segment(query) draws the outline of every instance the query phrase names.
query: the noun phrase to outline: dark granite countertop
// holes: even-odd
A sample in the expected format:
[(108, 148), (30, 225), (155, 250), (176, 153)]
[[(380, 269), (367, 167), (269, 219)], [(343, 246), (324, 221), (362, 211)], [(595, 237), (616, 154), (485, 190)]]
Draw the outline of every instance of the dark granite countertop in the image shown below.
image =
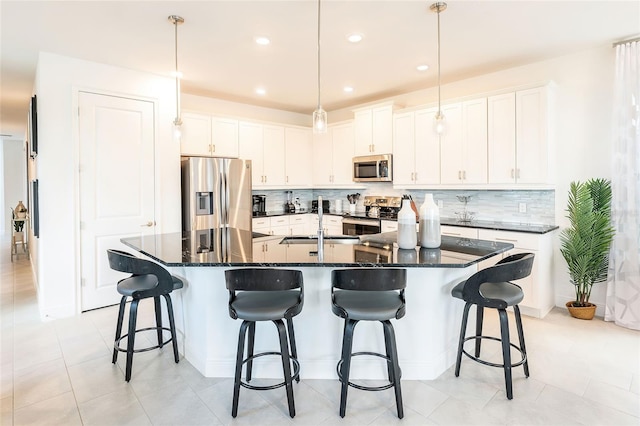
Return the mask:
[(271, 236), (252, 238), (252, 232), (233, 228), (149, 235), (120, 239), (125, 245), (169, 267), (190, 266), (247, 266), (280, 267), (369, 267), (373, 266), (408, 267), (464, 268), (513, 248), (512, 244), (471, 239), (443, 236), (441, 248), (437, 249), (400, 250), (395, 243), (397, 233), (393, 232), (362, 236), (360, 244), (336, 244), (325, 242), (323, 258), (319, 259), (317, 252), (317, 244), (280, 244), (284, 236)]

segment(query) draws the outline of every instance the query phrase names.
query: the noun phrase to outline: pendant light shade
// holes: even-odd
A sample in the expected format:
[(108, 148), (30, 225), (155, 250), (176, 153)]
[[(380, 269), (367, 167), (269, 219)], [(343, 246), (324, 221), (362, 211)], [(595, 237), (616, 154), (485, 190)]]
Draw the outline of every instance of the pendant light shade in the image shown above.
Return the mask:
[(175, 80), (176, 102), (176, 115), (173, 124), (173, 132), (175, 140), (180, 141), (181, 135), (182, 134), (181, 129), (182, 123), (180, 109), (180, 78), (181, 78), (178, 67), (178, 25), (182, 24), (185, 20), (181, 17), (176, 15), (171, 15), (167, 19), (174, 25), (175, 51), (174, 49), (175, 57)]
[(434, 132), (439, 135), (445, 134), (446, 124), (445, 117), (441, 109), (441, 66), (440, 53), (441, 49), (440, 30), (440, 13), (447, 9), (447, 5), (445, 2), (437, 2), (430, 5), (430, 10), (437, 13), (437, 55), (438, 77), (438, 111), (434, 117), (433, 126)]
[(320, 96), (321, 92), (320, 50), (320, 28), (321, 6), (321, 1), (318, 0), (317, 29), (317, 78), (318, 98), (317, 107), (313, 114), (313, 132), (317, 134), (326, 133), (328, 121), (327, 120), (327, 113), (322, 109)]

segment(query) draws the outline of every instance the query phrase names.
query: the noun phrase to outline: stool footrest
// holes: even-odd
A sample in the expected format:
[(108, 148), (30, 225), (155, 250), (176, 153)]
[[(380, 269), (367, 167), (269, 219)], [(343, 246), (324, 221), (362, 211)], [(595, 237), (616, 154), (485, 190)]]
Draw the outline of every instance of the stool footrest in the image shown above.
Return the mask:
[[(271, 390), (276, 389), (282, 387), (286, 385), (286, 381), (281, 382), (273, 385), (267, 386), (255, 386), (241, 380), (240, 381), (240, 385), (245, 388), (253, 390)], [(295, 358), (291, 356), (288, 357), (293, 364), (293, 370), (291, 378), (292, 381), (297, 379), (299, 375), (300, 367), (299, 361)], [(262, 352), (264, 353), (259, 353), (244, 359), (242, 363), (244, 364), (251, 360), (264, 356), (281, 356), (281, 352)]]
[[(348, 385), (352, 387), (360, 390), (371, 391), (381, 391), (389, 389), (394, 387), (395, 383), (390, 383), (386, 385), (378, 386), (369, 386), (359, 385), (355, 383), (351, 382), (347, 382)], [(387, 356), (383, 354), (372, 352), (358, 352), (356, 353), (352, 353), (350, 357), (365, 355), (370, 356), (374, 356), (385, 359), (387, 363), (392, 363), (392, 360)], [(340, 370), (343, 363), (342, 358), (338, 363), (336, 368), (337, 372), (340, 382), (344, 383), (344, 379)], [(397, 379), (399, 381), (402, 374), (401, 369), (399, 376)]]
[[(162, 342), (162, 344), (158, 344), (156, 345), (138, 349), (134, 349), (133, 352), (136, 353), (144, 352), (160, 348), (172, 341), (174, 339), (170, 336), (168, 339)], [(119, 339), (114, 342), (114, 349), (120, 352), (126, 352), (128, 350), (120, 347), (120, 342), (128, 336), (128, 332), (127, 334), (122, 335)], [(166, 327), (149, 327), (135, 330), (135, 334), (136, 333), (144, 331), (157, 330), (159, 329), (171, 332), (171, 329)]]
[[(463, 346), (462, 351), (466, 356), (475, 361), (484, 365), (495, 367), (504, 368), (505, 364), (499, 364), (490, 362), (470, 354), (464, 350)], [(522, 349), (518, 346), (510, 342), (509, 341), (509, 345), (519, 351), (522, 358), (521, 360), (510, 365), (512, 367), (516, 367), (524, 364), (527, 360), (526, 355)], [(486, 339), (501, 342), (501, 339), (496, 337), (490, 336), (471, 336), (464, 339), (464, 343), (469, 340), (473, 340)]]

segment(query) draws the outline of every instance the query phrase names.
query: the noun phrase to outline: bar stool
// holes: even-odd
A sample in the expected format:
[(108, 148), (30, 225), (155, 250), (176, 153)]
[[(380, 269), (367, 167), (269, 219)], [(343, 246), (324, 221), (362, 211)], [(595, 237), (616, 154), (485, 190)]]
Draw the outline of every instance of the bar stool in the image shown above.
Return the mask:
[[(128, 383), (131, 377), (133, 354), (160, 348), (172, 341), (175, 362), (179, 363), (179, 358), (174, 317), (170, 293), (183, 287), (183, 282), (177, 277), (170, 275), (168, 271), (159, 265), (148, 260), (137, 258), (129, 253), (113, 249), (107, 249), (109, 263), (111, 268), (118, 271), (133, 274), (129, 277), (121, 280), (117, 283), (117, 290), (122, 296), (119, 309), (112, 361), (115, 365), (117, 360), (118, 352), (127, 352), (125, 379)], [(156, 326), (136, 330), (137, 315), (139, 300), (154, 297)], [(136, 333), (156, 329), (158, 345), (138, 349), (134, 349)], [(126, 335), (121, 335), (126, 302), (129, 296), (132, 300), (130, 306), (128, 331)], [(162, 317), (160, 295), (165, 298), (170, 328), (162, 327)], [(163, 341), (163, 330), (169, 331), (172, 336), (168, 339)], [(127, 349), (120, 348), (120, 342), (127, 337)]]
[[(302, 271), (293, 270), (248, 268), (225, 271), (226, 286), (229, 291), (229, 314), (231, 318), (244, 320), (240, 327), (234, 381), (234, 389), (232, 407), (232, 418), (237, 416), (240, 387), (255, 390), (270, 390), (285, 386), (290, 417), (295, 417), (295, 410), (292, 381), (299, 381), (299, 367), (292, 318), (302, 311), (304, 296)], [(252, 372), (252, 363), (255, 358), (269, 355), (279, 355), (282, 362), (284, 381), (270, 386), (254, 386), (249, 384)], [(254, 354), (255, 323), (259, 321), (272, 321), (277, 328), (281, 352), (265, 352)], [(247, 357), (243, 359), (246, 336), (249, 329)], [(242, 367), (246, 363), (246, 381), (242, 381)], [(287, 323), (287, 328), (283, 322), (283, 318)]]
[[(464, 308), (455, 369), (455, 377), (459, 376), (463, 353), (474, 361), (490, 366), (504, 368), (506, 392), (508, 400), (513, 399), (512, 384), (512, 368), (523, 365), (525, 377), (529, 377), (529, 373), (527, 356), (520, 312), (518, 304), (523, 300), (524, 294), (521, 287), (509, 281), (527, 277), (531, 273), (534, 257), (533, 253), (521, 253), (506, 257), (493, 266), (479, 271), (464, 281), (456, 285), (451, 292), (452, 296), (466, 301)], [(484, 307), (498, 309), (501, 333), (501, 338), (482, 335)], [(482, 339), (501, 341), (503, 360), (502, 364), (493, 363), (480, 358), (481, 343)], [(506, 309), (509, 305), (513, 307), (520, 346), (510, 343), (508, 319)], [(469, 311), (472, 305), (476, 305), (476, 330), (475, 335), (465, 338)], [(464, 350), (464, 341), (475, 340), (475, 356)], [(511, 346), (520, 352), (521, 358), (518, 362), (512, 363), (510, 350)]]
[[(345, 319), (341, 358), (337, 366), (337, 372), (341, 385), (340, 417), (344, 417), (346, 412), (347, 391), (349, 386), (365, 391), (380, 391), (394, 387), (398, 418), (402, 419), (404, 415), (400, 382), (401, 372), (399, 365), (394, 328), (389, 319), (401, 319), (405, 314), (405, 303), (404, 290), (406, 286), (406, 270), (387, 268), (360, 268), (358, 269), (332, 270), (332, 310), (335, 315)], [(376, 356), (386, 360), (389, 384), (380, 386), (362, 386), (349, 381), (350, 369), (352, 357), (362, 355)], [(359, 321), (381, 321), (383, 328), (386, 354), (371, 352), (362, 352), (352, 353), (353, 336), (355, 327)]]

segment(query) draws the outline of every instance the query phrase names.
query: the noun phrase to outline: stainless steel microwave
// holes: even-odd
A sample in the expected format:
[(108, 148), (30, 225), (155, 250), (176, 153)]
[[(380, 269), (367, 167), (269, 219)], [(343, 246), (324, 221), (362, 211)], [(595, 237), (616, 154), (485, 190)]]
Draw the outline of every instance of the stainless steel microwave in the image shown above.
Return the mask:
[(392, 182), (392, 154), (386, 154), (384, 155), (362, 156), (353, 158), (353, 182)]

